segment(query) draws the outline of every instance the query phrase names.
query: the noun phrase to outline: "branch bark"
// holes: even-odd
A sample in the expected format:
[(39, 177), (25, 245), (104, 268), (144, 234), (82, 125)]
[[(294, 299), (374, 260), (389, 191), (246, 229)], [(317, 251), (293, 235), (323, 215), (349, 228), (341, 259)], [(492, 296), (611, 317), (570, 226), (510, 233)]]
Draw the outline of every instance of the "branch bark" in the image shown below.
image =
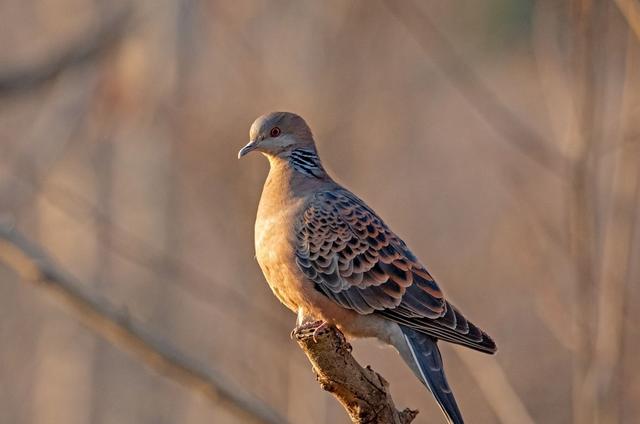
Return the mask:
[(406, 424), (411, 423), (419, 411), (407, 408), (402, 411), (397, 410), (388, 389), (388, 382), (381, 376), (368, 366), (364, 368), (357, 362), (351, 354), (351, 347), (341, 332), (333, 327), (324, 329), (314, 335), (315, 328), (307, 327), (294, 330), (296, 340), (312, 364), (319, 384), (325, 390), (333, 394), (344, 407), (353, 423), (360, 424)]
[(115, 346), (134, 355), (148, 367), (190, 389), (200, 393), (217, 404), (222, 404), (244, 415), (248, 422), (258, 422), (268, 424), (280, 424), (287, 423), (286, 419), (270, 407), (230, 381), (218, 372), (188, 357), (174, 347), (148, 332), (141, 326), (132, 320), (126, 308), (119, 308), (103, 298), (86, 289), (89, 285), (81, 283), (61, 268), (36, 244), (28, 240), (11, 226), (0, 223), (0, 264), (4, 263), (20, 275), (23, 280), (33, 283), (55, 297), (73, 313), (81, 323)]

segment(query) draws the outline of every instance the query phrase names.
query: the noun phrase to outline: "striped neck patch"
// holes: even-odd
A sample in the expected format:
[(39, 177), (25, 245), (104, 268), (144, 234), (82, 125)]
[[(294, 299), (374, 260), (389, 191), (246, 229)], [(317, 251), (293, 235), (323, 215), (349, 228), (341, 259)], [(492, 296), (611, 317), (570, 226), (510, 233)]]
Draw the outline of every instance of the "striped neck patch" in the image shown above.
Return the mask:
[(309, 176), (318, 178), (324, 174), (324, 170), (322, 167), (319, 157), (315, 151), (307, 149), (293, 149), (289, 156), (289, 162), (295, 170)]

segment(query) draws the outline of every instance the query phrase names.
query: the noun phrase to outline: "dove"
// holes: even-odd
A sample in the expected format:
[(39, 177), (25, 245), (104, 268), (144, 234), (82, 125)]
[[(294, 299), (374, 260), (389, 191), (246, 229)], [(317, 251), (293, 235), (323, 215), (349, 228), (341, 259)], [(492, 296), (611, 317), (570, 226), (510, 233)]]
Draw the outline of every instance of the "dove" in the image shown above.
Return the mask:
[(439, 286), (426, 268), (401, 238), (390, 229), (380, 216), (359, 197), (333, 180), (322, 165), (311, 130), (303, 118), (291, 112), (272, 112), (257, 118), (250, 127), (249, 143), (238, 152), (239, 159), (252, 152), (260, 152), (268, 159), (270, 166), (259, 203), (255, 225), (255, 250), (258, 263), (273, 293), (283, 304), (297, 315), (296, 326), (336, 327), (350, 338), (375, 338), (394, 347), (415, 375), (433, 395), (449, 423), (459, 424), (465, 422), (446, 377), (438, 344), (440, 340), (460, 345), (492, 355), (498, 349), (491, 337), (467, 319), (458, 309), (448, 302)]

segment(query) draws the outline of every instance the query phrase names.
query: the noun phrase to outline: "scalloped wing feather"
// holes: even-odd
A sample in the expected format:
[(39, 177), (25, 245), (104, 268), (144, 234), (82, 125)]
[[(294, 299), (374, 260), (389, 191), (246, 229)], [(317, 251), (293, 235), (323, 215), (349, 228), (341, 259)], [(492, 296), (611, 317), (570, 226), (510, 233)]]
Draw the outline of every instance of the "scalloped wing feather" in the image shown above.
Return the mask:
[(364, 314), (378, 313), (390, 319), (441, 339), (491, 353), (497, 349), (489, 336), (465, 319), (461, 313), (445, 300), (442, 292), (427, 270), (422, 266), (408, 248), (365, 203), (347, 190), (342, 189), (316, 193), (301, 217), (297, 227), (296, 262), (306, 277), (313, 281), (317, 289), (342, 306)]

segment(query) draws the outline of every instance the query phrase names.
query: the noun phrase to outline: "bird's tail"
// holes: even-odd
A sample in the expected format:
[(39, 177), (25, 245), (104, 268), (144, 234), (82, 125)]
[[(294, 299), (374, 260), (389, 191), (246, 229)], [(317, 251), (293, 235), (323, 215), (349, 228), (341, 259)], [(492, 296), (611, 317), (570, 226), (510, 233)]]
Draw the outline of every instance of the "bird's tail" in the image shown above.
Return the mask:
[(404, 348), (400, 352), (405, 360), (416, 375), (431, 392), (451, 424), (463, 424), (464, 420), (445, 376), (442, 358), (435, 339), (425, 334), (416, 331), (408, 327), (400, 325), (401, 329), (403, 333), (409, 352), (403, 352)]

